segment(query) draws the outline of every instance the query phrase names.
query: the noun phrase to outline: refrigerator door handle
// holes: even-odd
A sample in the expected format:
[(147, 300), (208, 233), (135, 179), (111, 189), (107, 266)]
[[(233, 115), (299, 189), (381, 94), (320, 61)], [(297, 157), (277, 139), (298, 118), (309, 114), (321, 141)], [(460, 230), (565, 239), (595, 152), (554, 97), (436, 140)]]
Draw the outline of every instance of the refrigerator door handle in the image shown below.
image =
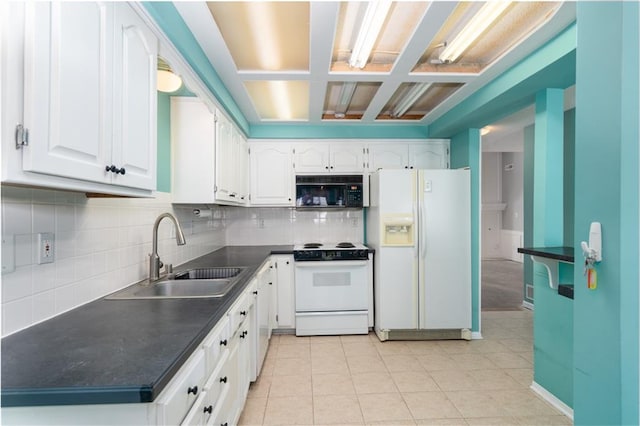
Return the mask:
[(421, 205), (420, 212), (420, 219), (419, 226), (421, 234), (420, 243), (420, 254), (423, 259), (426, 255), (426, 245), (427, 237), (426, 214), (425, 210), (424, 205)]

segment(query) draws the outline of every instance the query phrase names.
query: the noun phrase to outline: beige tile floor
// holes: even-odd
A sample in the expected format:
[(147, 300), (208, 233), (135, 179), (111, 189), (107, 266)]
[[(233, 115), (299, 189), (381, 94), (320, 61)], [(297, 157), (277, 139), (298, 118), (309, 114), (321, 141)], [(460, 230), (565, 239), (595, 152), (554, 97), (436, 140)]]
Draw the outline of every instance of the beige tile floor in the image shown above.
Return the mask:
[(259, 379), (251, 387), (239, 424), (250, 425), (337, 425), (552, 425), (571, 425), (570, 420), (529, 390), (532, 379), (532, 313), (528, 311), (482, 312), (483, 340), (465, 341), (398, 341), (380, 342), (376, 335), (299, 337), (291, 335), (274, 335)]

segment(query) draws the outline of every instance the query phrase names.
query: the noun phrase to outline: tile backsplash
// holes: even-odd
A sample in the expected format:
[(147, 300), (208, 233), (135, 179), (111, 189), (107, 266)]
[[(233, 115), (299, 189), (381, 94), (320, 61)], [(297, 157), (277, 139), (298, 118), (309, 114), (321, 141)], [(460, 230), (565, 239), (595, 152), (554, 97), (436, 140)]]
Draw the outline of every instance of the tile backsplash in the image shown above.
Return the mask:
[[(87, 198), (81, 193), (2, 186), (1, 190), (2, 212), (2, 275), (1, 279), (2, 335), (7, 335), (89, 302), (147, 277), (148, 273), (148, 255), (151, 251), (153, 223), (159, 214), (168, 211), (177, 216), (188, 242), (183, 246), (176, 246), (171, 221), (163, 220), (159, 227), (158, 250), (163, 262), (178, 265), (226, 245), (251, 245), (294, 244), (311, 241), (317, 242), (344, 241), (363, 242), (363, 211), (326, 212), (318, 211), (298, 211), (287, 208), (250, 208), (215, 206), (196, 206), (211, 210), (210, 217), (195, 217), (192, 206), (171, 204), (171, 194), (157, 193), (155, 199), (115, 198)], [(38, 233), (54, 233), (54, 263), (38, 264)]]

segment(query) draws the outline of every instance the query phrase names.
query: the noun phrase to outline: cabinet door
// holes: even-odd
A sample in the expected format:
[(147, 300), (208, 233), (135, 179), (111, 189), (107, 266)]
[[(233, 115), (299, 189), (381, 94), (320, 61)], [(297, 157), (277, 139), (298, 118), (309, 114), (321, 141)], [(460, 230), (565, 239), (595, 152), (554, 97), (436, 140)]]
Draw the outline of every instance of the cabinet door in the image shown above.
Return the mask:
[(327, 144), (319, 143), (297, 143), (294, 147), (294, 161), (296, 173), (324, 173), (330, 171), (329, 152), (329, 147)]
[(277, 205), (293, 206), (294, 175), (292, 165), (292, 157), (290, 144), (271, 143), (250, 143), (250, 205), (260, 205), (279, 206)]
[(211, 203), (215, 201), (215, 126), (214, 115), (203, 102), (196, 98), (190, 97), (171, 97), (171, 134), (172, 156), (172, 189), (173, 203)]
[(330, 164), (329, 168), (332, 173), (362, 173), (364, 170), (364, 160), (363, 145), (356, 143), (347, 141), (337, 144), (332, 144), (330, 147)]
[(276, 276), (275, 283), (277, 291), (277, 324), (278, 328), (290, 329), (295, 328), (295, 299), (294, 276), (294, 270), (293, 257), (289, 255), (278, 255), (272, 257), (276, 266)]
[(29, 129), (29, 145), (23, 149), (23, 170), (98, 182), (109, 182), (113, 174), (105, 171), (105, 167), (111, 164), (111, 110), (113, 89), (112, 74), (109, 62), (112, 57), (113, 41), (113, 4), (90, 2), (30, 2), (26, 4), (25, 29), (26, 34), (25, 53), (25, 127)]
[(379, 169), (406, 169), (409, 163), (408, 156), (408, 149), (407, 144), (390, 142), (383, 144), (370, 144), (367, 149), (368, 153), (368, 169), (370, 172), (374, 172)]
[(449, 154), (448, 143), (439, 141), (437, 142), (426, 141), (422, 143), (409, 144), (409, 162), (410, 168), (419, 169), (445, 169), (449, 167)]
[(232, 161), (233, 167), (233, 181), (232, 194), (234, 201), (243, 204), (246, 202), (247, 192), (247, 178), (248, 152), (246, 139), (243, 136), (237, 129), (233, 128), (233, 157)]
[(157, 94), (156, 85), (158, 42), (156, 37), (130, 6), (125, 3), (115, 3), (114, 85), (114, 128), (112, 154), (112, 163), (118, 168), (125, 170), (125, 174), (113, 174), (113, 184), (152, 190), (156, 190), (156, 168)]
[(231, 122), (223, 115), (217, 112), (216, 117), (216, 136), (215, 140), (216, 152), (216, 199), (229, 201), (233, 200), (232, 194), (232, 190), (234, 174), (234, 164), (232, 163), (233, 153), (233, 128)]

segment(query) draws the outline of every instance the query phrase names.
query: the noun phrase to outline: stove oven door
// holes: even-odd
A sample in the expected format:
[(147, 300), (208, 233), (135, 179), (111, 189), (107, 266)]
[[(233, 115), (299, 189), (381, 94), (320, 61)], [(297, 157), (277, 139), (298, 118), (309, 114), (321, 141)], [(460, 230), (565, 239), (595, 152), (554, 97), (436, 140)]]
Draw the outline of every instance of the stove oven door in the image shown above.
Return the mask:
[(368, 272), (368, 261), (298, 261), (295, 265), (296, 335), (321, 335), (364, 334), (368, 333), (368, 297), (369, 293)]

